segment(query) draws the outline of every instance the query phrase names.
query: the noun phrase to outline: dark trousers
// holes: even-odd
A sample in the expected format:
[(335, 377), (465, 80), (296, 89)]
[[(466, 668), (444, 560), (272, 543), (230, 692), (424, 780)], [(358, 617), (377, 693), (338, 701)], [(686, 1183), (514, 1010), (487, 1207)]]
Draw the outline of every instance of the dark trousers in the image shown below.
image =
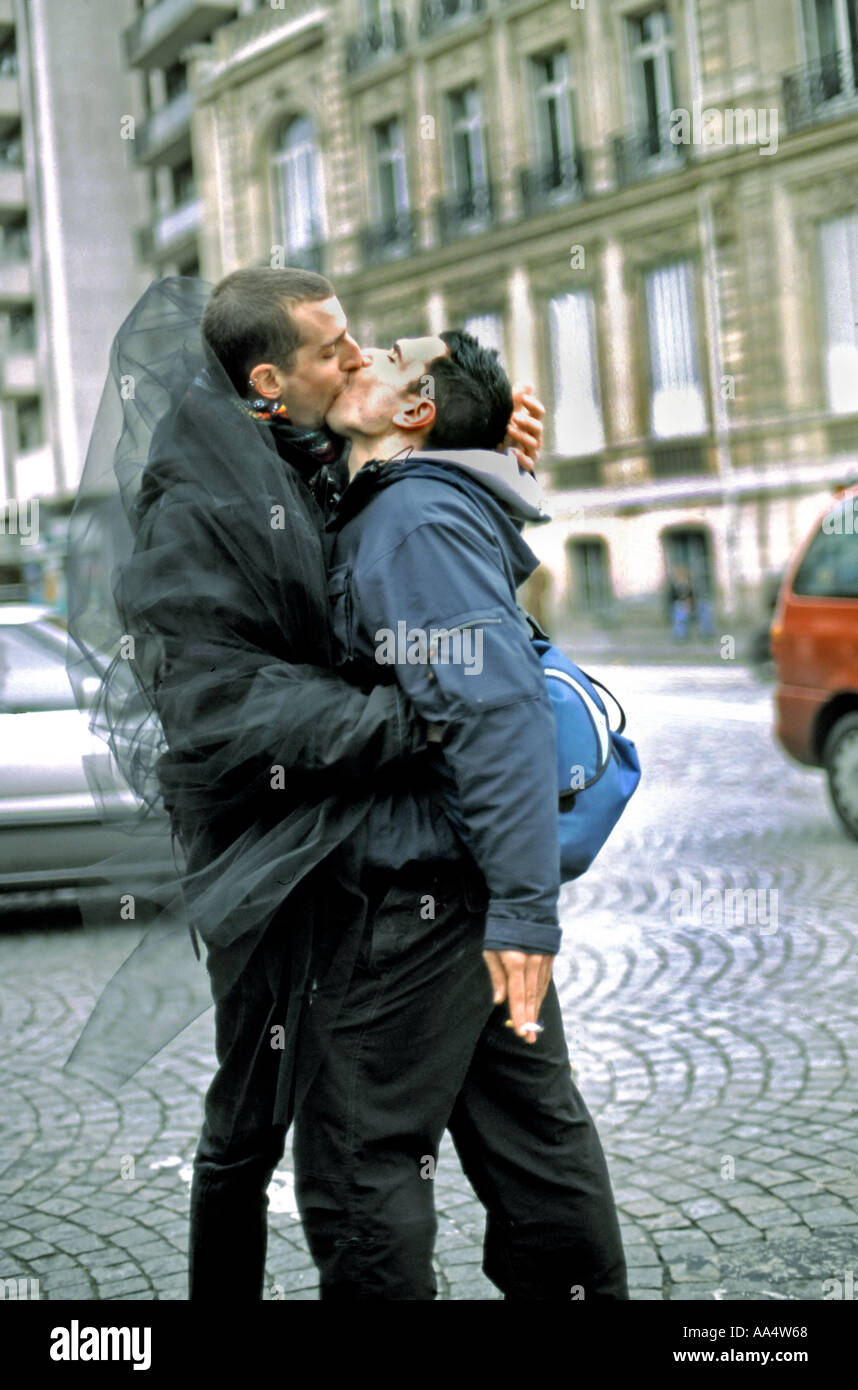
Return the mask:
[(279, 1096), (284, 1048), (272, 1045), (285, 1040), (276, 1030), (285, 1026), (290, 992), (289, 960), (282, 933), (271, 927), (242, 968), (237, 970), (230, 951), (209, 950), (208, 963), (215, 1003), (217, 1071), (206, 1096), (204, 1123), (194, 1163), (191, 1197), (190, 1254), (190, 1300), (258, 1301), (262, 1298), (267, 1240), (267, 1187), (284, 1150), (289, 1117), (289, 1098)]
[(232, 947), (209, 946), (207, 962), (215, 1008), (215, 1044), (218, 1067), (205, 1098), (204, 1121), (194, 1162), (190, 1218), (190, 1300), (256, 1302), (262, 1298), (267, 1241), (268, 1185), (284, 1151), (287, 1130), (324, 1052), (331, 1025), (345, 993), (362, 936), (368, 900), (340, 864), (336, 869), (324, 864), (295, 890), (255, 944), (241, 937)]
[(628, 1299), (624, 1256), (608, 1173), (595, 1126), (572, 1080), (559, 1005), (553, 984), (540, 1014), (544, 1029), (535, 1045), (527, 1044), (506, 1027), (507, 1005), (494, 1006), (482, 948), (485, 901), (463, 870), (422, 868), (370, 886), (370, 908), (350, 986), (295, 1126), (296, 1193), (311, 1251), (319, 1271), (323, 1300), (426, 1300), (437, 1295), (431, 1260), (436, 1229), (433, 1178), (442, 1131), (449, 1129), (464, 1169), (487, 1213), (483, 1270), (508, 1299), (535, 1301)]

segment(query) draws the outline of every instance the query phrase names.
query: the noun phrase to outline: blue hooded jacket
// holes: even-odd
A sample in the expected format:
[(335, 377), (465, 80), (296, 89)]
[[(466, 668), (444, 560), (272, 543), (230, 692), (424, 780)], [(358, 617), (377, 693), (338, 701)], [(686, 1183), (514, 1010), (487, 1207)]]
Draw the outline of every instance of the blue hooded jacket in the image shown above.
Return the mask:
[(415, 453), (398, 461), (369, 463), (353, 478), (330, 524), (329, 585), (337, 657), (344, 674), (357, 683), (397, 682), (427, 723), (442, 726), (442, 741), (401, 768), (389, 768), (377, 779), (369, 836), (371, 866), (394, 870), (407, 863), (455, 859), (469, 852), (485, 879), (488, 895), (485, 949), (556, 953), (560, 940), (557, 912), (559, 880), (554, 718), (542, 670), (516, 600), (516, 590), (539, 564), (519, 532), (525, 521), (547, 521), (537, 480), (520, 472), (513, 456), (480, 450)]

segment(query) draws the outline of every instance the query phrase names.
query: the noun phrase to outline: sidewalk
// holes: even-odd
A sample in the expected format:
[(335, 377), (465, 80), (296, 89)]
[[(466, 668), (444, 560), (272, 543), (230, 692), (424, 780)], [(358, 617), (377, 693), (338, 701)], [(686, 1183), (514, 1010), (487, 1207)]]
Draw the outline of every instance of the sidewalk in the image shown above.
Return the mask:
[[(673, 665), (720, 665), (729, 660), (764, 671), (766, 666), (753, 659), (758, 629), (745, 626), (717, 632), (711, 638), (701, 639), (696, 634), (683, 641), (674, 640), (667, 628), (608, 628), (600, 630), (565, 626), (557, 624), (552, 632), (552, 640), (579, 665), (586, 662)], [(736, 644), (732, 652), (724, 644), (728, 637)]]

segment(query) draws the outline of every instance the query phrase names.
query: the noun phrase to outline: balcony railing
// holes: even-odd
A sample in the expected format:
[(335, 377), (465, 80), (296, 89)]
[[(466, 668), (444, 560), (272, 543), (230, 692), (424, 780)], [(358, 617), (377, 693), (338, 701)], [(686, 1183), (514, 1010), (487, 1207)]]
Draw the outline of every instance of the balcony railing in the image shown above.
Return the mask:
[(439, 201), (437, 205), (438, 230), (441, 242), (447, 242), (488, 230), (494, 223), (494, 199), (491, 185), (487, 183), (475, 187), (446, 200)]
[(183, 91), (162, 107), (153, 112), (138, 135), (136, 143), (136, 155), (140, 164), (156, 161), (164, 163), (177, 163), (190, 149), (191, 96), (189, 91)]
[(156, 249), (172, 248), (175, 244), (196, 235), (201, 221), (201, 205), (199, 199), (191, 199), (161, 217), (154, 226), (154, 238)]
[(704, 443), (698, 439), (674, 443), (652, 442), (649, 447), (649, 457), (650, 471), (653, 478), (684, 477), (698, 476), (708, 471), (708, 452)]
[(178, 59), (182, 51), (191, 44), (205, 38), (216, 25), (235, 16), (238, 5), (227, 0), (158, 0), (155, 4), (144, 10), (124, 32), (125, 51), (128, 65), (149, 68), (165, 68)]
[(601, 486), (603, 479), (600, 455), (572, 459), (560, 457), (555, 460), (551, 467), (552, 482), (557, 489), (574, 490)]
[(393, 56), (404, 48), (404, 25), (399, 11), (393, 11), (387, 19), (369, 24), (348, 38), (346, 49), (346, 70), (351, 75), (357, 74)]
[(163, 261), (169, 259), (192, 242), (198, 231), (201, 220), (201, 202), (194, 198), (157, 217), (150, 226), (142, 228), (138, 234), (138, 253), (144, 261)]
[(409, 211), (404, 211), (394, 217), (364, 228), (361, 234), (362, 249), (364, 262), (369, 265), (373, 265), (411, 255), (415, 250), (416, 228), (414, 215)]
[(788, 128), (793, 131), (858, 110), (858, 48), (848, 51), (839, 52), (785, 74), (782, 79), (783, 101)]
[(579, 151), (572, 154), (548, 160), (534, 167), (523, 168), (519, 172), (523, 210), (527, 217), (582, 198), (585, 193), (583, 161)]
[(418, 33), (421, 38), (433, 37), (450, 26), (482, 15), (485, 10), (485, 0), (421, 0), (418, 24)]
[(624, 187), (661, 174), (682, 168), (687, 162), (688, 145), (672, 143), (670, 136), (672, 127), (668, 117), (662, 117), (657, 121), (635, 132), (627, 132), (614, 136), (613, 143), (618, 186)]
[(290, 248), (285, 249), (286, 263), (291, 267), (312, 271), (320, 274), (324, 273), (325, 244), (318, 232), (313, 240), (302, 247)]

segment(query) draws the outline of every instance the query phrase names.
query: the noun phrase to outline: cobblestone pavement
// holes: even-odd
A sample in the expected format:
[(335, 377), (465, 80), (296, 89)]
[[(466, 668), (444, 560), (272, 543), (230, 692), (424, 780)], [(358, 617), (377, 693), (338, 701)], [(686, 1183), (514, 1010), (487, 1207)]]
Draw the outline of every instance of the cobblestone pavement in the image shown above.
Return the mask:
[[(828, 808), (822, 775), (790, 765), (772, 739), (771, 687), (728, 665), (706, 668), (610, 666), (601, 673), (626, 706), (646, 778), (598, 865), (562, 897), (566, 940), (556, 968), (577, 1082), (598, 1124), (616, 1189), (635, 1299), (818, 1300), (858, 1284), (858, 1068), (855, 870), (858, 847), (841, 832)], [(0, 939), (0, 1020), (5, 1121), (0, 1144), (0, 1278), (37, 1278), (42, 1299), (184, 1299), (190, 1165), (213, 1059), (211, 1015), (204, 1016), (115, 1098), (58, 1071), (99, 988), (136, 939), (126, 925), (113, 931), (45, 930), (8, 933)], [(441, 1298), (484, 1300), (499, 1296), (480, 1273), (482, 1214), (448, 1145), (436, 1173)], [(315, 1299), (315, 1274), (296, 1218), (287, 1163), (272, 1183), (267, 1297)]]

